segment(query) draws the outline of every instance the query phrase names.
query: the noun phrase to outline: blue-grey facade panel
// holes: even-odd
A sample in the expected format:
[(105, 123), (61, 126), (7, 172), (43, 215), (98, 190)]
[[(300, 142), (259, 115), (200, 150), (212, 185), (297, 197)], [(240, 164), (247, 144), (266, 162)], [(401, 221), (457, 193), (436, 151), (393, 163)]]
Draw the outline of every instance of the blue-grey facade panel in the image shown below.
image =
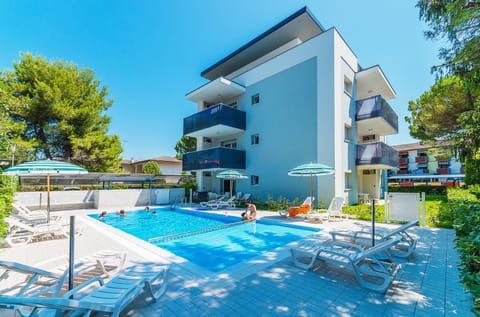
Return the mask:
[(246, 129), (246, 113), (223, 104), (218, 104), (205, 110), (196, 113), (188, 117), (184, 118), (184, 124), (183, 131), (185, 135), (218, 125), (224, 125), (244, 130)]
[(356, 120), (358, 121), (368, 119), (376, 118), (380, 117), (385, 119), (385, 121), (389, 123), (392, 127), (398, 134), (398, 116), (385, 99), (382, 96), (379, 95), (356, 101)]
[(375, 142), (377, 143), (359, 144), (358, 143), (357, 148), (356, 165), (385, 165), (397, 168), (399, 167), (399, 153), (394, 149), (383, 142)]
[(220, 168), (245, 169), (245, 151), (228, 148), (219, 147), (210, 149), (183, 154), (183, 170), (186, 171), (201, 170), (205, 169)]

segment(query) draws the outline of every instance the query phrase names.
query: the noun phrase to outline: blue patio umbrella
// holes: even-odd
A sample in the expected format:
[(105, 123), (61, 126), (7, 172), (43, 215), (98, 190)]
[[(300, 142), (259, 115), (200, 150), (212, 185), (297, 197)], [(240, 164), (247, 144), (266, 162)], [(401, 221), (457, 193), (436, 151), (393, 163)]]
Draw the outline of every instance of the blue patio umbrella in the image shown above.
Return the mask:
[[(35, 161), (27, 162), (14, 166), (3, 171), (3, 174), (20, 176), (23, 175), (31, 175), (38, 176), (47, 175), (47, 222), (50, 222), (50, 174), (69, 174), (73, 175), (78, 174), (85, 174), (89, 172), (86, 169), (67, 162), (50, 160), (41, 160)], [(74, 257), (74, 251), (75, 217), (70, 215), (70, 240), (69, 263), (69, 280), (68, 286), (71, 290), (73, 286), (73, 269), (74, 265), (73, 261)]]
[(47, 176), (47, 212), (48, 210), (47, 220), (49, 223), (50, 215), (50, 174), (84, 174), (89, 172), (87, 170), (79, 166), (67, 162), (51, 160), (39, 160), (35, 161), (25, 162), (20, 164), (9, 168), (3, 171), (3, 174), (8, 175), (23, 176), (21, 175), (43, 176)]
[(226, 179), (230, 180), (230, 197), (232, 197), (232, 193), (233, 187), (232, 185), (234, 180), (243, 179), (247, 179), (248, 177), (243, 175), (239, 172), (235, 170), (227, 170), (217, 174), (216, 177), (222, 179)]
[(307, 163), (309, 164), (304, 164), (291, 169), (288, 173), (289, 176), (301, 176), (310, 177), (310, 191), (312, 199), (312, 203), (311, 208), (312, 208), (314, 196), (313, 198), (313, 176), (317, 176), (328, 175), (334, 174), (334, 168), (323, 164), (317, 163)]

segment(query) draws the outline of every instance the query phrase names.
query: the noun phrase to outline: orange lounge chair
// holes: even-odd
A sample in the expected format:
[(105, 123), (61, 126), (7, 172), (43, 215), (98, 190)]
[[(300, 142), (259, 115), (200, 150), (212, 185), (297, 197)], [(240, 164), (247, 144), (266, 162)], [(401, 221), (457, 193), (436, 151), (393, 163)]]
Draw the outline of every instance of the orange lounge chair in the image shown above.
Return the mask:
[(292, 207), (288, 209), (289, 217), (294, 217), (298, 215), (299, 214), (306, 214), (310, 212), (310, 205), (306, 204), (303, 204), (297, 207)]
[(300, 206), (292, 207), (288, 208), (287, 212), (288, 210), (289, 217), (294, 217), (298, 215), (299, 214), (305, 214), (309, 213), (311, 209), (312, 199), (309, 195)]

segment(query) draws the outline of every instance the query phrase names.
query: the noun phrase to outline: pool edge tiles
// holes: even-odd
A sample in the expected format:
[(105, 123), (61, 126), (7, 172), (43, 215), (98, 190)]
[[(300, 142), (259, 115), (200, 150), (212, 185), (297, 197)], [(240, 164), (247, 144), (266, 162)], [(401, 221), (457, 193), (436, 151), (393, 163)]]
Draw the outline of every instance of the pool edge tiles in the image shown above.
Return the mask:
[[(262, 219), (252, 223), (244, 223), (238, 226), (232, 226), (225, 229), (213, 231), (160, 243), (153, 243), (153, 245), (175, 256), (179, 263), (183, 261), (182, 265), (186, 265), (196, 271), (206, 271), (212, 274), (222, 274), (234, 271), (242, 271), (242, 267), (256, 266), (260, 264), (268, 265), (285, 258), (288, 254), (287, 250), (289, 244), (321, 231), (321, 229), (284, 223), (268, 219)], [(192, 217), (220, 219), (225, 223), (238, 222), (241, 217), (211, 213), (177, 209), (169, 215), (175, 217), (185, 213)], [(139, 238), (145, 242), (149, 238)], [(137, 211), (140, 216), (142, 211)], [(135, 236), (132, 232), (128, 234)]]

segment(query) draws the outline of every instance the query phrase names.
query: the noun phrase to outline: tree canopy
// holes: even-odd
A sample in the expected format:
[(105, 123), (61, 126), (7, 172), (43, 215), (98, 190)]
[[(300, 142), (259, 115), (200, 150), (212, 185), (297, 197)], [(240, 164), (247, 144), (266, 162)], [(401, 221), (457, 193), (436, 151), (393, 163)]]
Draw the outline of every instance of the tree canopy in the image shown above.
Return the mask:
[(466, 162), (466, 184), (480, 183), (480, 102), (479, 98), (480, 88), (480, 1), (452, 0), (420, 0), (416, 3), (420, 13), (420, 19), (426, 22), (430, 28), (424, 33), (427, 39), (445, 40), (445, 45), (438, 51), (443, 63), (439, 65), (433, 65), (432, 71), (437, 73), (438, 77), (437, 82), (431, 89), (414, 102), (410, 101), (409, 108), (412, 118), (405, 118), (410, 125), (410, 134), (424, 141), (443, 139), (449, 139), (459, 151), (462, 159)]
[(193, 137), (189, 137), (184, 135), (185, 136), (182, 136), (181, 140), (176, 143), (175, 150), (177, 152), (176, 157), (178, 159), (182, 159), (184, 153), (192, 152), (196, 150), (196, 147), (197, 139)]
[(150, 161), (143, 165), (142, 172), (145, 174), (162, 174), (161, 171), (161, 170), (157, 162), (153, 161)]
[(463, 113), (474, 109), (467, 101), (467, 90), (463, 82), (460, 78), (454, 76), (452, 77), (442, 78), (433, 85), (430, 90), (424, 93), (415, 101), (410, 101), (408, 106), (411, 116), (404, 118), (409, 125), (410, 135), (424, 141), (433, 141), (453, 138), (463, 128), (459, 117)]
[(85, 167), (90, 171), (105, 172), (115, 172), (119, 170), (122, 150), (120, 139), (117, 135), (107, 135), (111, 119), (104, 112), (113, 105), (113, 100), (108, 99), (108, 91), (106, 87), (100, 85), (100, 81), (96, 79), (92, 70), (88, 69), (80, 69), (74, 64), (61, 61), (49, 61), (43, 57), (27, 53), (22, 55), (19, 62), (13, 64), (13, 70), (8, 70), (0, 73), (0, 108), (5, 110), (4, 120), (12, 127), (13, 131), (8, 138), (16, 143), (26, 144), (25, 148), (30, 152), (31, 158), (40, 159), (61, 158)]

